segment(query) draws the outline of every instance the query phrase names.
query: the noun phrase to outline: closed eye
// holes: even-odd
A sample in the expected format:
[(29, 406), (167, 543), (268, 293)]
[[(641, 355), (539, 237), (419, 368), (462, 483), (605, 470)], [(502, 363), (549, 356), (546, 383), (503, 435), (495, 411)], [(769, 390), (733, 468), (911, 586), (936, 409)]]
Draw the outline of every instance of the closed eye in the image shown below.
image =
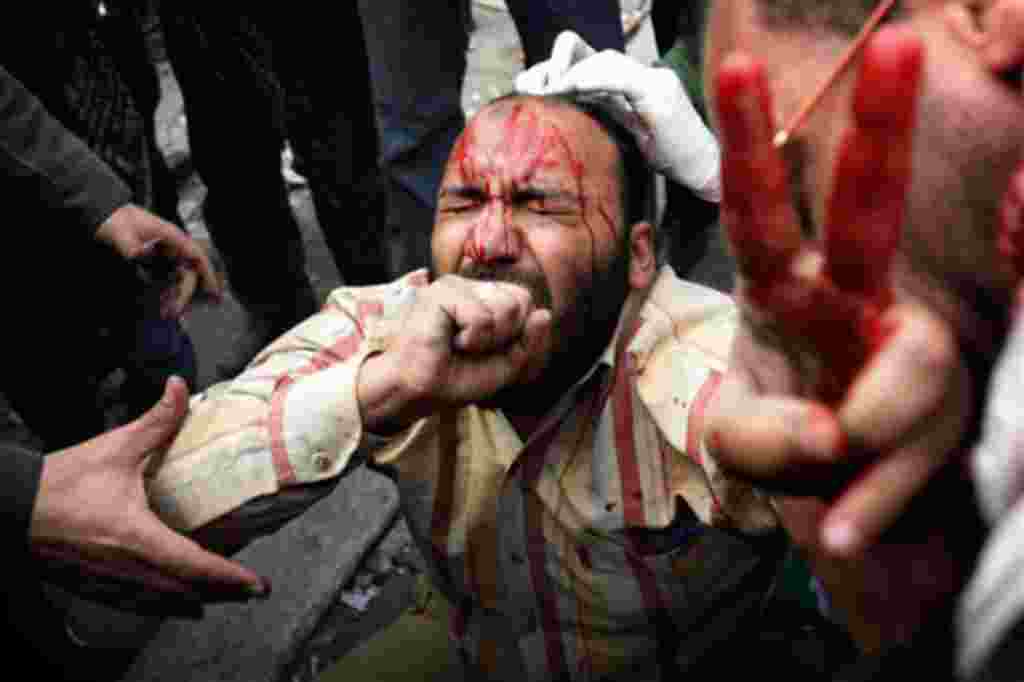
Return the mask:
[(462, 212), (473, 209), (482, 204), (485, 198), (484, 192), (477, 188), (469, 186), (464, 187), (460, 186), (443, 188), (439, 196), (439, 209), (441, 212), (456, 213)]
[(579, 202), (577, 197), (563, 192), (549, 192), (538, 190), (526, 190), (516, 193), (513, 197), (513, 202), (524, 207), (531, 212), (543, 215), (566, 215), (578, 213), (579, 208)]

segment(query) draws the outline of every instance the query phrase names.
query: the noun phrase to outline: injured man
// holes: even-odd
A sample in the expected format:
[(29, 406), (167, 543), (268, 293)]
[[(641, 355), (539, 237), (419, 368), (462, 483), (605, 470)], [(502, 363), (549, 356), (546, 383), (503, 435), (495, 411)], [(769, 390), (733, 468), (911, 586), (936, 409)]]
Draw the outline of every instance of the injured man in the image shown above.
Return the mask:
[(470, 121), (447, 162), (432, 237), (432, 268), (384, 285), (334, 290), (321, 311), (268, 346), (240, 376), (194, 397), (184, 429), (149, 472), (148, 493), (161, 519), (226, 554), (302, 512), (356, 467), (370, 464), (396, 482), (407, 522), (429, 566), (430, 578), (451, 609), (450, 638), (459, 656), (479, 678), (518, 680), (664, 679), (679, 673), (716, 669), (759, 624), (760, 609), (777, 576), (786, 543), (770, 504), (755, 490), (721, 471), (702, 446), (705, 411), (724, 371), (738, 316), (728, 296), (682, 280), (659, 260), (658, 235), (651, 213), (654, 173), (634, 134), (589, 97), (515, 94), (488, 104)]

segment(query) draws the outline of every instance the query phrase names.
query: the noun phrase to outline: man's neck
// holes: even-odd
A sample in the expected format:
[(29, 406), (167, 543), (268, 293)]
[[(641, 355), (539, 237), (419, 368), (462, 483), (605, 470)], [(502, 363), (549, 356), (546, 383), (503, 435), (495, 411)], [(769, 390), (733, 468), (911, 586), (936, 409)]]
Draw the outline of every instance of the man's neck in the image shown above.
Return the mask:
[[(543, 374), (541, 380), (508, 390), (495, 402), (525, 443), (530, 438), (547, 415), (569, 391), (585, 377), (601, 358), (608, 346), (617, 338), (614, 356), (621, 359), (624, 344), (630, 341), (637, 317), (642, 306), (650, 290), (643, 294), (627, 297), (620, 311), (617, 323), (604, 333), (591, 333), (587, 343), (567, 348), (565, 352), (553, 356), (550, 366)], [(616, 329), (623, 329), (616, 338)]]
[[(586, 353), (590, 360), (587, 365), (567, 371), (556, 372), (550, 370), (545, 373), (543, 380), (506, 390), (496, 404), (525, 443), (531, 437), (546, 417), (566, 394), (584, 377), (586, 373), (601, 356), (601, 351)], [(559, 365), (557, 361), (551, 364)]]

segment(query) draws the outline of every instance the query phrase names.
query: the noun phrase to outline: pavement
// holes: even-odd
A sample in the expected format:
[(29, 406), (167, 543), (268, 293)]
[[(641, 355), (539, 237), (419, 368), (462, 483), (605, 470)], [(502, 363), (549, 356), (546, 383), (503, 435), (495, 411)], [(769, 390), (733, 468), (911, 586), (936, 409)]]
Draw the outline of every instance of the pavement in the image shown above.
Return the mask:
[[(117, 675), (101, 678), (129, 682), (243, 682), (306, 682), (393, 620), (412, 603), (415, 579), (425, 569), (397, 509), (397, 494), (390, 480), (365, 468), (345, 479), (331, 495), (274, 535), (255, 542), (235, 558), (273, 580), (272, 598), (248, 604), (209, 607), (202, 621), (162, 621), (125, 614), (85, 602), (73, 601), (70, 622), (77, 637), (93, 649), (115, 651), (120, 658)], [(522, 54), (515, 29), (500, 0), (473, 0), (474, 25), (462, 106), (470, 115), (489, 100), (511, 90), (515, 74), (522, 68)], [(186, 324), (198, 352), (200, 389), (214, 383), (217, 362), (227, 356), (244, 331), (245, 315), (230, 293), (221, 305), (196, 307), (186, 315)], [(310, 277), (321, 298), (342, 282), (317, 225), (309, 190), (295, 177), (291, 201), (305, 238)], [(174, 167), (188, 168), (187, 127), (180, 94), (169, 66), (159, 63), (164, 91), (158, 115), (158, 142)], [(180, 211), (192, 236), (211, 248), (201, 211), (204, 188), (194, 174), (183, 183)], [(627, 25), (635, 36), (630, 47), (648, 56), (653, 49), (653, 34), (643, 12), (651, 0), (625, 0)], [(728, 278), (724, 246), (714, 241), (708, 266), (712, 285)]]

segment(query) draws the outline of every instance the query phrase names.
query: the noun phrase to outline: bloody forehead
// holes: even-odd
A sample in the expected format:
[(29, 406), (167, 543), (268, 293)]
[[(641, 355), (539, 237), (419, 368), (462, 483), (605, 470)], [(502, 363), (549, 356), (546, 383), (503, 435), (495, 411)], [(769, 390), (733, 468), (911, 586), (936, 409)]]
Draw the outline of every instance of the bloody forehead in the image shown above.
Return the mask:
[(493, 103), (473, 118), (455, 145), (448, 164), (449, 177), (459, 182), (489, 185), (496, 181), (502, 186), (528, 184), (541, 176), (554, 175), (571, 178), (576, 183), (581, 194), (584, 175), (595, 173), (593, 156), (587, 153), (587, 145), (606, 143), (611, 145), (597, 124), (582, 113), (568, 106), (529, 98), (516, 98)]

